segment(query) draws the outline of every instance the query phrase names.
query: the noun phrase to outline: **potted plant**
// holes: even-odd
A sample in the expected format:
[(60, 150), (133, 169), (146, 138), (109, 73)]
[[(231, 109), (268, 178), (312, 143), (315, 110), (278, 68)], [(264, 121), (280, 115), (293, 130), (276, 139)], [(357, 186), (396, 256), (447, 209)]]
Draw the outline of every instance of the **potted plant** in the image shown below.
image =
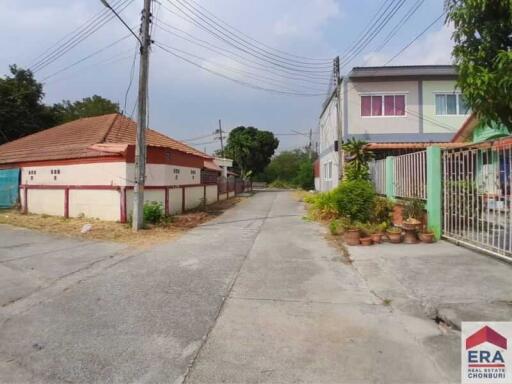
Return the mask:
[(434, 232), (428, 229), (424, 229), (418, 235), (420, 240), (424, 243), (433, 243), (435, 237)]
[(372, 241), (376, 244), (381, 244), (384, 233), (385, 227), (383, 228), (382, 224), (386, 225), (386, 223), (383, 223), (379, 224), (373, 224), (371, 228), (371, 235)]
[(402, 229), (398, 227), (389, 227), (386, 232), (389, 240), (392, 243), (401, 243), (402, 239)]
[(362, 235), (360, 239), (361, 245), (365, 246), (369, 246), (373, 244), (371, 235), (370, 237), (371, 229), (371, 225), (369, 224), (360, 224), (359, 227), (361, 235)]
[(344, 240), (347, 245), (359, 245), (360, 243), (360, 229), (356, 226), (351, 226), (345, 231), (344, 236)]

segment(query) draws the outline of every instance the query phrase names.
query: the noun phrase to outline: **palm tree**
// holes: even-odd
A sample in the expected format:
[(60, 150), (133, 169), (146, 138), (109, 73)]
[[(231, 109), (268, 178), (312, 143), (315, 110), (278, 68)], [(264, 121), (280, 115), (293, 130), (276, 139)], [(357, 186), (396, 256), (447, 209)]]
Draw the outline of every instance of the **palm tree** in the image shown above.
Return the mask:
[[(355, 178), (359, 178), (368, 179), (368, 171), (369, 169), (368, 164), (374, 157), (373, 152), (369, 151), (366, 147), (368, 143), (364, 141), (358, 140), (354, 138), (349, 138), (342, 146), (343, 151), (346, 153), (345, 159), (347, 162), (346, 168), (350, 166), (350, 174)], [(349, 172), (345, 172), (346, 174)]]

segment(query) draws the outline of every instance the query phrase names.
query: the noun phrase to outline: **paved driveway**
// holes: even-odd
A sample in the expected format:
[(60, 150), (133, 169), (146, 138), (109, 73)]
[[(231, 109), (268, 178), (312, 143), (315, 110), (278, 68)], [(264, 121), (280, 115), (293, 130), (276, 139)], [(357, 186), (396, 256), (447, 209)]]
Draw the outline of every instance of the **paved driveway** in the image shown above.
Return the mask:
[[(386, 281), (371, 279), (370, 263), (365, 270), (342, 260), (339, 251), (326, 242), (324, 228), (303, 220), (304, 208), (287, 192), (257, 193), (215, 220), (193, 230), (177, 240), (142, 251), (105, 243), (61, 239), (0, 226), (0, 382), (27, 383), (281, 383), (440, 383), (459, 382), (459, 335), (453, 331), (443, 332), (434, 321), (415, 309), (409, 311), (404, 293), (399, 307), (383, 303)], [(383, 275), (386, 269), (375, 268)]]

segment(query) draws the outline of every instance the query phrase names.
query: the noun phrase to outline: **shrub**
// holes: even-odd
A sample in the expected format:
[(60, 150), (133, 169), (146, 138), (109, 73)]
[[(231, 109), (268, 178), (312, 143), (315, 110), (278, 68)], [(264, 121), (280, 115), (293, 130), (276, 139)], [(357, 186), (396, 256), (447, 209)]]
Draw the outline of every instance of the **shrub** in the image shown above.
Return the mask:
[(161, 222), (165, 216), (164, 208), (161, 203), (154, 201), (150, 202), (145, 202), (143, 210), (144, 222), (152, 224), (157, 224)]
[(309, 204), (309, 214), (315, 219), (322, 219), (322, 220), (335, 218), (339, 215), (336, 207), (335, 196), (333, 192), (334, 191), (330, 191), (304, 197), (304, 201)]
[(272, 188), (281, 189), (292, 189), (293, 187), (289, 182), (282, 180), (278, 179), (271, 182), (269, 186)]
[(335, 206), (337, 211), (340, 215), (348, 218), (353, 221), (364, 222), (368, 222), (372, 215), (374, 208), (374, 202), (376, 194), (373, 186), (371, 182), (363, 180), (345, 180), (335, 189), (333, 191)]
[(375, 223), (389, 223), (392, 216), (394, 205), (393, 201), (385, 197), (380, 196), (376, 196), (374, 200), (374, 205), (372, 214), (371, 221)]
[(411, 199), (406, 201), (405, 206), (404, 204), (403, 215), (404, 219), (413, 218), (419, 220), (423, 218), (424, 214), (425, 204), (423, 200), (417, 199)]
[(332, 235), (339, 235), (344, 233), (347, 229), (351, 228), (351, 224), (349, 219), (345, 218), (338, 218), (340, 219), (335, 219), (330, 222), (329, 225), (329, 229)]

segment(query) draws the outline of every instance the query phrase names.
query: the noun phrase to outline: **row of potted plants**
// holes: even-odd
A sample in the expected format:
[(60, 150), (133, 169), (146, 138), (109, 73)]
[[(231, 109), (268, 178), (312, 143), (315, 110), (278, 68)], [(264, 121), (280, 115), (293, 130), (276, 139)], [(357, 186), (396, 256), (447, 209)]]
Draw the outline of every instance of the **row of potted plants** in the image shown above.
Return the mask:
[(347, 245), (361, 245), (368, 246), (374, 244), (379, 244), (385, 241), (396, 244), (401, 243), (405, 240), (406, 243), (412, 244), (421, 241), (425, 243), (432, 243), (434, 240), (434, 236), (433, 232), (426, 229), (411, 231), (412, 230), (405, 231), (403, 227), (397, 226), (391, 226), (383, 231), (379, 229), (372, 231), (368, 231), (367, 225), (363, 225), (355, 226), (346, 230), (344, 233), (344, 240)]

